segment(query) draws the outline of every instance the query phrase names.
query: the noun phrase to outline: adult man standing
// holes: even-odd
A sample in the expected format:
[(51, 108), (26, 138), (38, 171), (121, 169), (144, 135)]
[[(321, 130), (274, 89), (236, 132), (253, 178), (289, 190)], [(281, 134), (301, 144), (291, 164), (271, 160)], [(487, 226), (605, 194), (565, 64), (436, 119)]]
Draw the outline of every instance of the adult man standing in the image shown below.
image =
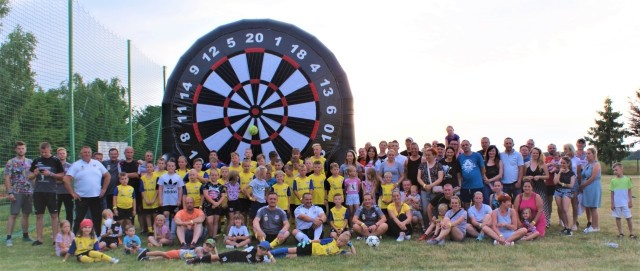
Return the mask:
[(23, 234), (23, 240), (29, 242), (33, 241), (29, 236), (29, 216), (32, 212), (33, 200), (33, 183), (28, 178), (28, 171), (32, 164), (32, 160), (25, 157), (26, 153), (26, 144), (18, 140), (15, 144), (16, 157), (9, 160), (6, 164), (4, 174), (4, 182), (6, 190), (8, 193), (8, 199), (11, 203), (10, 212), (7, 225), (7, 231), (6, 246), (13, 246), (12, 236), (13, 228), (18, 214), (22, 211), (22, 218), (21, 223)]
[[(62, 177), (57, 180), (56, 190), (57, 194), (57, 206), (58, 212), (61, 212), (61, 208), (64, 203), (66, 215), (66, 220), (72, 223), (74, 218), (74, 214), (75, 212), (73, 199), (69, 193), (66, 189), (62, 181)], [(66, 161), (67, 157), (67, 150), (63, 147), (59, 147), (56, 151), (56, 156), (60, 161), (62, 165), (65, 172), (70, 168), (71, 164)]]
[(51, 218), (52, 230), (52, 239), (54, 239), (58, 232), (58, 215), (56, 185), (57, 179), (61, 179), (64, 175), (64, 169), (58, 158), (52, 156), (51, 149), (51, 145), (47, 142), (40, 143), (40, 152), (41, 156), (33, 160), (30, 169), (29, 179), (34, 180), (35, 184), (33, 198), (36, 217), (36, 226), (37, 240), (33, 241), (33, 246), (42, 245), (43, 238), (44, 216), (45, 209), (48, 209)]
[[(64, 177), (63, 181), (66, 188), (75, 200), (76, 210), (76, 215), (74, 223), (74, 232), (78, 231), (81, 222), (85, 217), (89, 209), (95, 232), (100, 232), (101, 224), (101, 215), (103, 210), (102, 205), (102, 199), (105, 194), (111, 177), (109, 173), (103, 165), (99, 161), (91, 159), (92, 149), (88, 146), (83, 146), (80, 152), (81, 159), (73, 163)], [(74, 178), (74, 186), (72, 187), (71, 182)]]
[(113, 203), (114, 189), (119, 183), (118, 172), (119, 174), (119, 166), (120, 160), (118, 159), (119, 155), (119, 152), (117, 148), (111, 148), (108, 152), (109, 160), (101, 162), (107, 170), (110, 175), (110, 180), (108, 185), (106, 189), (106, 193), (104, 198), (106, 202), (106, 209), (113, 209)]
[(477, 152), (481, 154), (482, 157), (484, 157), (488, 148), (490, 145), (490, 141), (488, 137), (482, 137), (481, 142), (481, 149), (477, 151)]
[(290, 234), (289, 231), (290, 225), (286, 213), (281, 209), (277, 207), (278, 195), (274, 192), (269, 192), (267, 196), (267, 203), (268, 205), (261, 208), (257, 211), (256, 216), (253, 221), (253, 228), (256, 238), (261, 241), (265, 240), (270, 242), (270, 246), (274, 247), (284, 243)]
[(323, 211), (319, 206), (313, 205), (312, 195), (309, 193), (303, 193), (302, 204), (296, 208), (294, 212), (296, 224), (296, 229), (294, 229), (292, 233), (295, 238), (300, 242), (307, 240), (320, 240), (323, 236), (323, 223), (326, 223), (327, 218)]
[(503, 176), (502, 180), (503, 186), (503, 192), (504, 192), (512, 196), (513, 200), (520, 193), (521, 183), (524, 171), (524, 163), (522, 155), (517, 151), (513, 149), (514, 143), (512, 138), (507, 137), (504, 141), (505, 152), (500, 153), (500, 159), (503, 163)]
[(461, 145), (463, 153), (458, 156), (458, 161), (460, 165), (462, 181), (461, 185), (460, 198), (464, 206), (464, 209), (468, 209), (469, 205), (473, 198), (475, 192), (480, 191), (486, 194), (487, 199), (490, 194), (490, 186), (488, 178), (486, 178), (484, 160), (480, 154), (471, 150), (471, 143), (467, 140), (462, 140)]
[(203, 232), (203, 228), (202, 224), (205, 219), (205, 215), (203, 211), (194, 207), (194, 198), (188, 195), (185, 200), (185, 204), (184, 208), (176, 213), (174, 219), (176, 226), (176, 235), (181, 245), (181, 249), (187, 249), (187, 242), (189, 242), (189, 249), (196, 249), (196, 244)]

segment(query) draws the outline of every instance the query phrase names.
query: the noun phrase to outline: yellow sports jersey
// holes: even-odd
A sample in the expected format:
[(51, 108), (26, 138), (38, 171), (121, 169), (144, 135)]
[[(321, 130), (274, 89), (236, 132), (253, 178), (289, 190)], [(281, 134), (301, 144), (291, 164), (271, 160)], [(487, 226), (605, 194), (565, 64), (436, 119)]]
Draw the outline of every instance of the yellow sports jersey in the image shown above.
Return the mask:
[(308, 177), (312, 180), (313, 184), (314, 190), (312, 194), (313, 198), (313, 204), (316, 205), (324, 205), (325, 203), (325, 196), (324, 183), (326, 179), (325, 175), (322, 174), (320, 175), (313, 174)]
[(324, 175), (326, 174), (324, 168), (325, 163), (326, 159), (325, 157), (321, 156), (318, 158), (314, 157), (316, 156), (312, 156), (308, 158), (311, 160), (312, 164), (316, 162), (314, 161), (320, 161), (322, 165), (322, 169), (321, 174)]
[(159, 171), (154, 171), (154, 173), (156, 173), (158, 177), (168, 173), (168, 171), (166, 170), (163, 170)]
[[(290, 190), (291, 194), (290, 192), (289, 202), (290, 204), (294, 204), (296, 196), (295, 195), (293, 191), (293, 185), (295, 178), (296, 175), (291, 176), (287, 176), (285, 173), (284, 178), (284, 183), (285, 183), (289, 186)], [(293, 211), (295, 210), (290, 210)]]
[(134, 190), (135, 192), (134, 188), (128, 185), (118, 185), (115, 192), (117, 192), (116, 197), (117, 197), (117, 201), (116, 206), (117, 207), (121, 209), (129, 209), (133, 208), (133, 204), (135, 197)]
[(275, 183), (272, 187), (273, 191), (278, 195), (278, 199), (277, 206), (278, 207), (283, 210), (289, 210), (289, 197), (291, 193), (289, 184), (283, 182), (282, 184)]
[(250, 164), (250, 171), (255, 174), (255, 171), (257, 167), (257, 162), (255, 161), (251, 161)]
[(330, 243), (323, 245), (319, 243), (312, 243), (312, 255), (315, 256), (323, 256), (334, 255), (338, 254), (343, 253), (343, 250), (338, 247), (336, 240), (332, 240)]
[(330, 221), (333, 221), (335, 227), (339, 229), (344, 229), (348, 228), (347, 217), (347, 213), (348, 209), (342, 205), (340, 209), (338, 209), (336, 205), (335, 207), (331, 208), (330, 211)]
[(74, 250), (72, 254), (76, 256), (92, 250), (96, 250), (96, 246), (97, 240), (95, 237), (93, 238), (88, 237), (76, 236), (72, 242), (71, 248), (74, 248), (74, 244), (75, 246), (75, 252)]
[(200, 189), (202, 185), (202, 183), (198, 181), (194, 182), (189, 181), (185, 184), (183, 194), (184, 197), (189, 196), (193, 198), (194, 200), (194, 207), (196, 207), (200, 208), (202, 204), (202, 196), (200, 193)]
[(382, 184), (381, 186), (382, 194), (380, 198), (379, 199), (378, 206), (382, 209), (387, 209), (387, 204), (382, 201), (385, 200), (389, 202), (392, 200), (392, 192), (395, 187), (396, 186), (392, 183), (388, 183), (390, 184)]
[(241, 164), (239, 164), (236, 166), (230, 165), (228, 166), (229, 172), (234, 171), (239, 172), (237, 173), (241, 173), (243, 170)]
[(329, 183), (330, 187), (330, 189), (327, 196), (328, 196), (328, 199), (331, 203), (333, 200), (333, 198), (336, 193), (343, 195), (344, 195), (343, 185), (344, 181), (344, 177), (339, 175), (335, 176), (331, 176), (327, 178), (327, 182)]
[(300, 198), (299, 200), (297, 196), (294, 199), (294, 203), (292, 204), (298, 205), (302, 204), (300, 200), (305, 193), (309, 193), (313, 186), (313, 184), (310, 178), (308, 177), (299, 177), (299, 176), (295, 178), (294, 185), (294, 194), (296, 190)]
[(151, 176), (144, 174), (141, 177), (142, 195), (147, 199), (157, 199), (152, 203), (154, 204), (148, 205), (143, 199), (142, 204), (142, 209), (154, 209), (159, 207), (159, 201), (156, 197), (157, 193), (157, 180), (160, 175), (157, 174), (157, 172), (153, 172)]
[(405, 215), (410, 212), (411, 212), (411, 208), (408, 204), (404, 203), (401, 204), (403, 205), (399, 208), (401, 209), (397, 211), (395, 203), (393, 203), (389, 205), (388, 204), (387, 209), (390, 215), (391, 213), (391, 211), (395, 211), (396, 217), (400, 216), (401, 214), (405, 214)]
[[(242, 171), (239, 172), (240, 185), (240, 189), (242, 190), (247, 188), (249, 184), (253, 179), (254, 175), (252, 172), (246, 173)], [(239, 198), (246, 198), (246, 197), (243, 193), (239, 193)]]
[(176, 169), (176, 171), (175, 171), (180, 177), (180, 178), (184, 179), (184, 177), (189, 173), (187, 172), (191, 169)]
[[(196, 173), (199, 175), (197, 176), (204, 178), (204, 176), (206, 172), (204, 171), (200, 171)], [(201, 179), (197, 180), (202, 183), (203, 182), (199, 180)]]

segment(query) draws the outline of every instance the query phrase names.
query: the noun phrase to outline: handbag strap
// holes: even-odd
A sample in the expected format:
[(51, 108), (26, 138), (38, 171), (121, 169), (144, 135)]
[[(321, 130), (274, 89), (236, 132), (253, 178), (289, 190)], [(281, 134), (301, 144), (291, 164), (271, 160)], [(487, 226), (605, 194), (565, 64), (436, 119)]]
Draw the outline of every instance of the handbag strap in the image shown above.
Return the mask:
[[(426, 169), (428, 174), (429, 184), (433, 183), (432, 182), (430, 172), (429, 163), (427, 160), (426, 167), (427, 165)], [(435, 168), (435, 163), (434, 166)]]

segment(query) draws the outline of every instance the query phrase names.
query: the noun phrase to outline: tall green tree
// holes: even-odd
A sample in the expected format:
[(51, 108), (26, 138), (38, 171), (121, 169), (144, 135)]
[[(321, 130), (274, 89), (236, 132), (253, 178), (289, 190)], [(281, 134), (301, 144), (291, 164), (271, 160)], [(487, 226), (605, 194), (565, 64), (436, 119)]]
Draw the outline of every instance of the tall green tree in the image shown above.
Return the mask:
[[(32, 70), (31, 66), (31, 62), (35, 57), (35, 50), (37, 41), (34, 35), (25, 31), (18, 25), (7, 37), (6, 42), (0, 44), (0, 98), (0, 113), (3, 117), (0, 120), (0, 126), (3, 130), (0, 137), (0, 152), (4, 155), (9, 155), (13, 154), (13, 143), (17, 140), (21, 140), (20, 125), (20, 117), (27, 113), (24, 109), (27, 102), (33, 96), (36, 83), (34, 78), (35, 74)], [(8, 11), (6, 7), (6, 1), (0, 3), (0, 18)], [(33, 148), (27, 148), (30, 150), (38, 150)]]
[[(638, 138), (640, 138), (640, 90), (636, 91), (636, 96), (635, 101), (629, 101), (630, 108), (629, 112), (631, 116), (629, 120), (629, 131), (631, 136)], [(634, 140), (633, 144), (640, 142), (639, 140)]]
[(599, 160), (610, 166), (615, 162), (620, 161), (627, 156), (630, 145), (624, 143), (625, 138), (631, 135), (631, 133), (623, 128), (624, 124), (623, 122), (618, 122), (617, 119), (622, 116), (622, 114), (613, 110), (612, 105), (612, 101), (608, 96), (604, 103), (604, 111), (596, 111), (601, 118), (595, 120), (596, 126), (589, 128), (586, 140), (598, 150), (598, 156)]

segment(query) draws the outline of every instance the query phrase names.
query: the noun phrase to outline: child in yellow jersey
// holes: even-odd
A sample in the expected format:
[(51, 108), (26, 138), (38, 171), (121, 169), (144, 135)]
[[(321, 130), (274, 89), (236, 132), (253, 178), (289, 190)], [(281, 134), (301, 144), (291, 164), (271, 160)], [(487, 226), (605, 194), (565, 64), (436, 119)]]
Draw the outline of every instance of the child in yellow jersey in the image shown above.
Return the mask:
[(236, 152), (231, 152), (230, 155), (230, 162), (228, 166), (230, 172), (231, 171), (242, 172), (242, 166), (240, 160), (239, 154)]
[(250, 191), (248, 190), (249, 184), (253, 179), (254, 174), (251, 170), (251, 161), (245, 158), (242, 163), (242, 170), (239, 174), (240, 188), (241, 193), (239, 195), (239, 204), (238, 209), (245, 217), (248, 222), (248, 215), (250, 210), (251, 202), (249, 198), (251, 197)]
[[(340, 166), (336, 163), (330, 163), (330, 170), (331, 176), (327, 178), (324, 185), (326, 193), (326, 199), (332, 199), (333, 195), (338, 194), (344, 195), (344, 191), (343, 187), (344, 183), (344, 177), (340, 175)], [(335, 206), (333, 202), (329, 202), (328, 208), (330, 209)]]
[(321, 174), (326, 175), (324, 168), (325, 162), (326, 162), (326, 158), (322, 155), (322, 148), (320, 144), (315, 142), (312, 146), (313, 151), (314, 155), (310, 157), (309, 158), (312, 164), (315, 164), (317, 161), (321, 163), (321, 170), (322, 168)]
[[(196, 158), (193, 162), (193, 169), (195, 169), (197, 173), (197, 176), (196, 176), (199, 182), (204, 183), (208, 182), (208, 180), (209, 179), (205, 178), (205, 171), (202, 170), (204, 162), (202, 158)], [(189, 181), (185, 181), (186, 184)], [(196, 205), (198, 205), (198, 202), (196, 202)]]
[(99, 252), (99, 247), (97, 238), (93, 228), (93, 222), (89, 219), (83, 219), (80, 224), (80, 229), (77, 236), (72, 242), (68, 252), (62, 261), (66, 261), (70, 255), (74, 255), (79, 262), (87, 263), (100, 262), (102, 261), (107, 262), (116, 263), (120, 262), (117, 258), (113, 258), (103, 253)]
[(277, 207), (278, 207), (286, 212), (288, 217), (290, 216), (289, 203), (289, 198), (291, 194), (290, 188), (288, 184), (284, 182), (285, 180), (285, 173), (279, 170), (275, 174), (276, 183), (272, 186), (272, 190), (277, 194), (278, 198)]
[(253, 161), (253, 153), (251, 148), (246, 148), (244, 151), (244, 160), (248, 159), (250, 162), (250, 169), (252, 173), (255, 173), (255, 171), (257, 167), (257, 161)]
[(201, 208), (202, 203), (202, 199), (200, 191), (202, 184), (198, 178), (198, 173), (196, 169), (191, 169), (188, 174), (189, 182), (185, 183), (183, 190), (183, 197), (183, 205), (181, 206), (186, 206), (185, 203), (187, 197), (189, 196), (194, 199), (194, 208)]
[[(349, 231), (344, 231), (337, 239), (331, 238), (326, 238), (318, 240), (314, 240), (309, 243), (303, 242), (296, 247), (286, 248), (277, 248), (272, 250), (271, 253), (276, 257), (316, 256), (325, 256), (345, 254), (350, 255), (356, 255), (356, 249), (350, 241), (351, 235)], [(344, 249), (345, 246), (349, 246), (349, 250)]]
[(326, 192), (324, 188), (324, 184), (326, 180), (326, 176), (322, 172), (322, 165), (320, 161), (316, 161), (313, 165), (313, 173), (309, 176), (313, 184), (314, 188), (314, 192), (312, 193), (313, 199), (313, 204), (321, 208), (325, 214), (328, 209), (327, 205), (328, 205), (326, 196)]
[(294, 204), (296, 207), (302, 203), (302, 196), (306, 193), (312, 194), (314, 187), (312, 182), (310, 178), (306, 176), (306, 169), (304, 166), (299, 168), (299, 174), (295, 179), (293, 185), (293, 192), (295, 195)]
[(385, 172), (384, 176), (383, 177), (383, 182), (381, 185), (381, 191), (382, 193), (379, 199), (378, 205), (382, 210), (386, 217), (387, 215), (388, 217), (387, 210), (387, 206), (392, 203), (392, 193), (396, 186), (392, 181), (392, 174), (389, 172)]
[(273, 177), (275, 177), (275, 172), (278, 171), (283, 171), (284, 173), (284, 164), (282, 160), (277, 158), (273, 166), (274, 167), (273, 174), (274, 172)]
[(335, 206), (331, 208), (329, 212), (328, 219), (331, 229), (330, 236), (336, 240), (345, 230), (348, 230), (348, 220), (350, 216), (349, 210), (346, 207), (342, 206), (343, 199), (343, 195), (339, 193), (333, 194), (333, 202)]
[(119, 179), (121, 184), (117, 186), (114, 190), (113, 204), (114, 208), (114, 214), (118, 219), (121, 225), (125, 219), (132, 221), (136, 214), (136, 209), (135, 192), (134, 188), (128, 185), (128, 177), (126, 172), (120, 172), (119, 175)]
[(157, 174), (157, 176), (161, 176), (167, 173), (167, 167), (166, 160), (163, 158), (159, 158), (157, 161), (156, 165), (157, 167), (155, 171)]
[(142, 203), (141, 214), (147, 222), (148, 228), (148, 232), (151, 233), (153, 232), (153, 215), (157, 212), (159, 207), (157, 185), (157, 180), (159, 176), (155, 171), (153, 162), (147, 162), (145, 166), (146, 166), (146, 172), (141, 177), (141, 185), (140, 189), (142, 198)]
[(185, 176), (188, 174), (189, 168), (188, 170), (188, 165), (187, 158), (184, 156), (179, 156), (177, 163), (177, 168), (175, 172), (184, 180)]

